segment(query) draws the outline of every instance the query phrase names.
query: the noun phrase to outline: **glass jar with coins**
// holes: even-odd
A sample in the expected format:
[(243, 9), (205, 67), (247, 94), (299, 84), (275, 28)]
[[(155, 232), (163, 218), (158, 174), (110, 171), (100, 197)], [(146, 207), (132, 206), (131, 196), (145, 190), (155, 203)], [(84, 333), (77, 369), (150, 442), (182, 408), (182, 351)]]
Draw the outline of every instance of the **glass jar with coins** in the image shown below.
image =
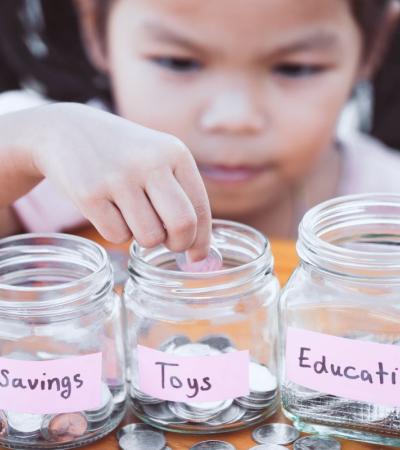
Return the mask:
[(281, 389), (284, 412), (299, 430), (327, 434), (384, 445), (400, 447), (400, 195), (375, 193), (343, 197), (330, 200), (311, 209), (304, 217), (299, 229), (297, 249), (301, 261), (284, 290), (280, 301), (280, 320), (282, 341), (280, 347)]
[(279, 284), (273, 273), (273, 261), (269, 242), (257, 231), (247, 226), (232, 222), (215, 220), (213, 224), (211, 249), (207, 260), (192, 263), (188, 261), (185, 254), (174, 254), (163, 246), (148, 250), (134, 244), (131, 248), (131, 257), (129, 265), (130, 278), (125, 286), (124, 301), (126, 307), (129, 399), (134, 414), (149, 424), (163, 429), (185, 433), (210, 433), (240, 429), (256, 423), (274, 413), (278, 404), (278, 386), (276, 372), (277, 297), (279, 292)]
[(105, 250), (96, 244), (82, 238), (60, 234), (27, 234), (0, 240), (0, 445), (10, 448), (55, 449), (78, 447), (106, 435), (117, 426), (124, 415), (126, 395), (124, 351), (120, 300), (113, 291), (112, 272)]

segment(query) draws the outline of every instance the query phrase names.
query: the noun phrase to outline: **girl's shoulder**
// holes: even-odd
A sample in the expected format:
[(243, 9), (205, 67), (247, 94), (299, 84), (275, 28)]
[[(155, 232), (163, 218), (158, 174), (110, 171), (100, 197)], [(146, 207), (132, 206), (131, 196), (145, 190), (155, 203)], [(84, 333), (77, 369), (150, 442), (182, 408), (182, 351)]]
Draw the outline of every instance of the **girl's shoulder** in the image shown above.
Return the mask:
[(370, 192), (400, 192), (400, 150), (391, 149), (387, 147), (379, 141), (369, 136), (359, 133), (354, 133), (341, 142), (342, 162), (342, 170), (338, 188), (338, 194), (343, 195)]

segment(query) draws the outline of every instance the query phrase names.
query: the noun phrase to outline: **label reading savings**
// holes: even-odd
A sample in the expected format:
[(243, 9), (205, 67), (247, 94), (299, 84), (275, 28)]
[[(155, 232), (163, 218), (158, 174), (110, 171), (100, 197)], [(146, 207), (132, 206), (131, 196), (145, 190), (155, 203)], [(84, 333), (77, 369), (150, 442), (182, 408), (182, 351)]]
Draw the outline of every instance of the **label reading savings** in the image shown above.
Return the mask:
[(303, 386), (317, 391), (350, 399), (371, 402), (376, 404), (400, 407), (400, 346), (360, 341), (289, 327), (287, 336), (286, 349), (286, 360), (287, 378), (291, 381)]

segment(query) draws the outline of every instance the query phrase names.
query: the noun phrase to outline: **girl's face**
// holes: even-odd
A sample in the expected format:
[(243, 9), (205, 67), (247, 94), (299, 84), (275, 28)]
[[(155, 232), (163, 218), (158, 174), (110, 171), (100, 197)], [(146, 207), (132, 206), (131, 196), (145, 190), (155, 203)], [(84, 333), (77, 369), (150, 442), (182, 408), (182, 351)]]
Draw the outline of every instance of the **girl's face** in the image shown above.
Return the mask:
[(204, 179), (215, 216), (238, 218), (272, 206), (288, 188), (294, 186), (310, 172), (324, 153), (331, 149), (338, 117), (358, 76), (362, 51), (362, 37), (346, 0), (118, 0), (113, 3), (108, 20), (106, 65), (110, 76), (117, 112), (125, 118), (178, 136), (192, 151)]

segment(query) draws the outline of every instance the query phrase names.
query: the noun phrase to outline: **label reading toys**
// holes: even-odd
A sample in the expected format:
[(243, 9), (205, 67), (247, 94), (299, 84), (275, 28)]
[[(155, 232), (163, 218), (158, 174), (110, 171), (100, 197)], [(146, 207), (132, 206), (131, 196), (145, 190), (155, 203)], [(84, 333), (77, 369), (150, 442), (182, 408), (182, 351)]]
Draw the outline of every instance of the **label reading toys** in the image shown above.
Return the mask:
[(16, 412), (46, 414), (80, 411), (99, 407), (101, 399), (102, 353), (91, 354), (52, 360), (36, 361), (18, 360), (0, 357), (0, 409)]
[(249, 351), (234, 351), (225, 354), (208, 356), (179, 356), (156, 350), (143, 346), (138, 346), (139, 387), (142, 392), (159, 399), (186, 402), (204, 402), (225, 400), (249, 394)]
[(396, 407), (400, 407), (400, 346), (361, 341), (345, 338), (289, 327), (287, 336), (286, 351), (286, 368), (288, 380), (317, 391), (349, 399)]

